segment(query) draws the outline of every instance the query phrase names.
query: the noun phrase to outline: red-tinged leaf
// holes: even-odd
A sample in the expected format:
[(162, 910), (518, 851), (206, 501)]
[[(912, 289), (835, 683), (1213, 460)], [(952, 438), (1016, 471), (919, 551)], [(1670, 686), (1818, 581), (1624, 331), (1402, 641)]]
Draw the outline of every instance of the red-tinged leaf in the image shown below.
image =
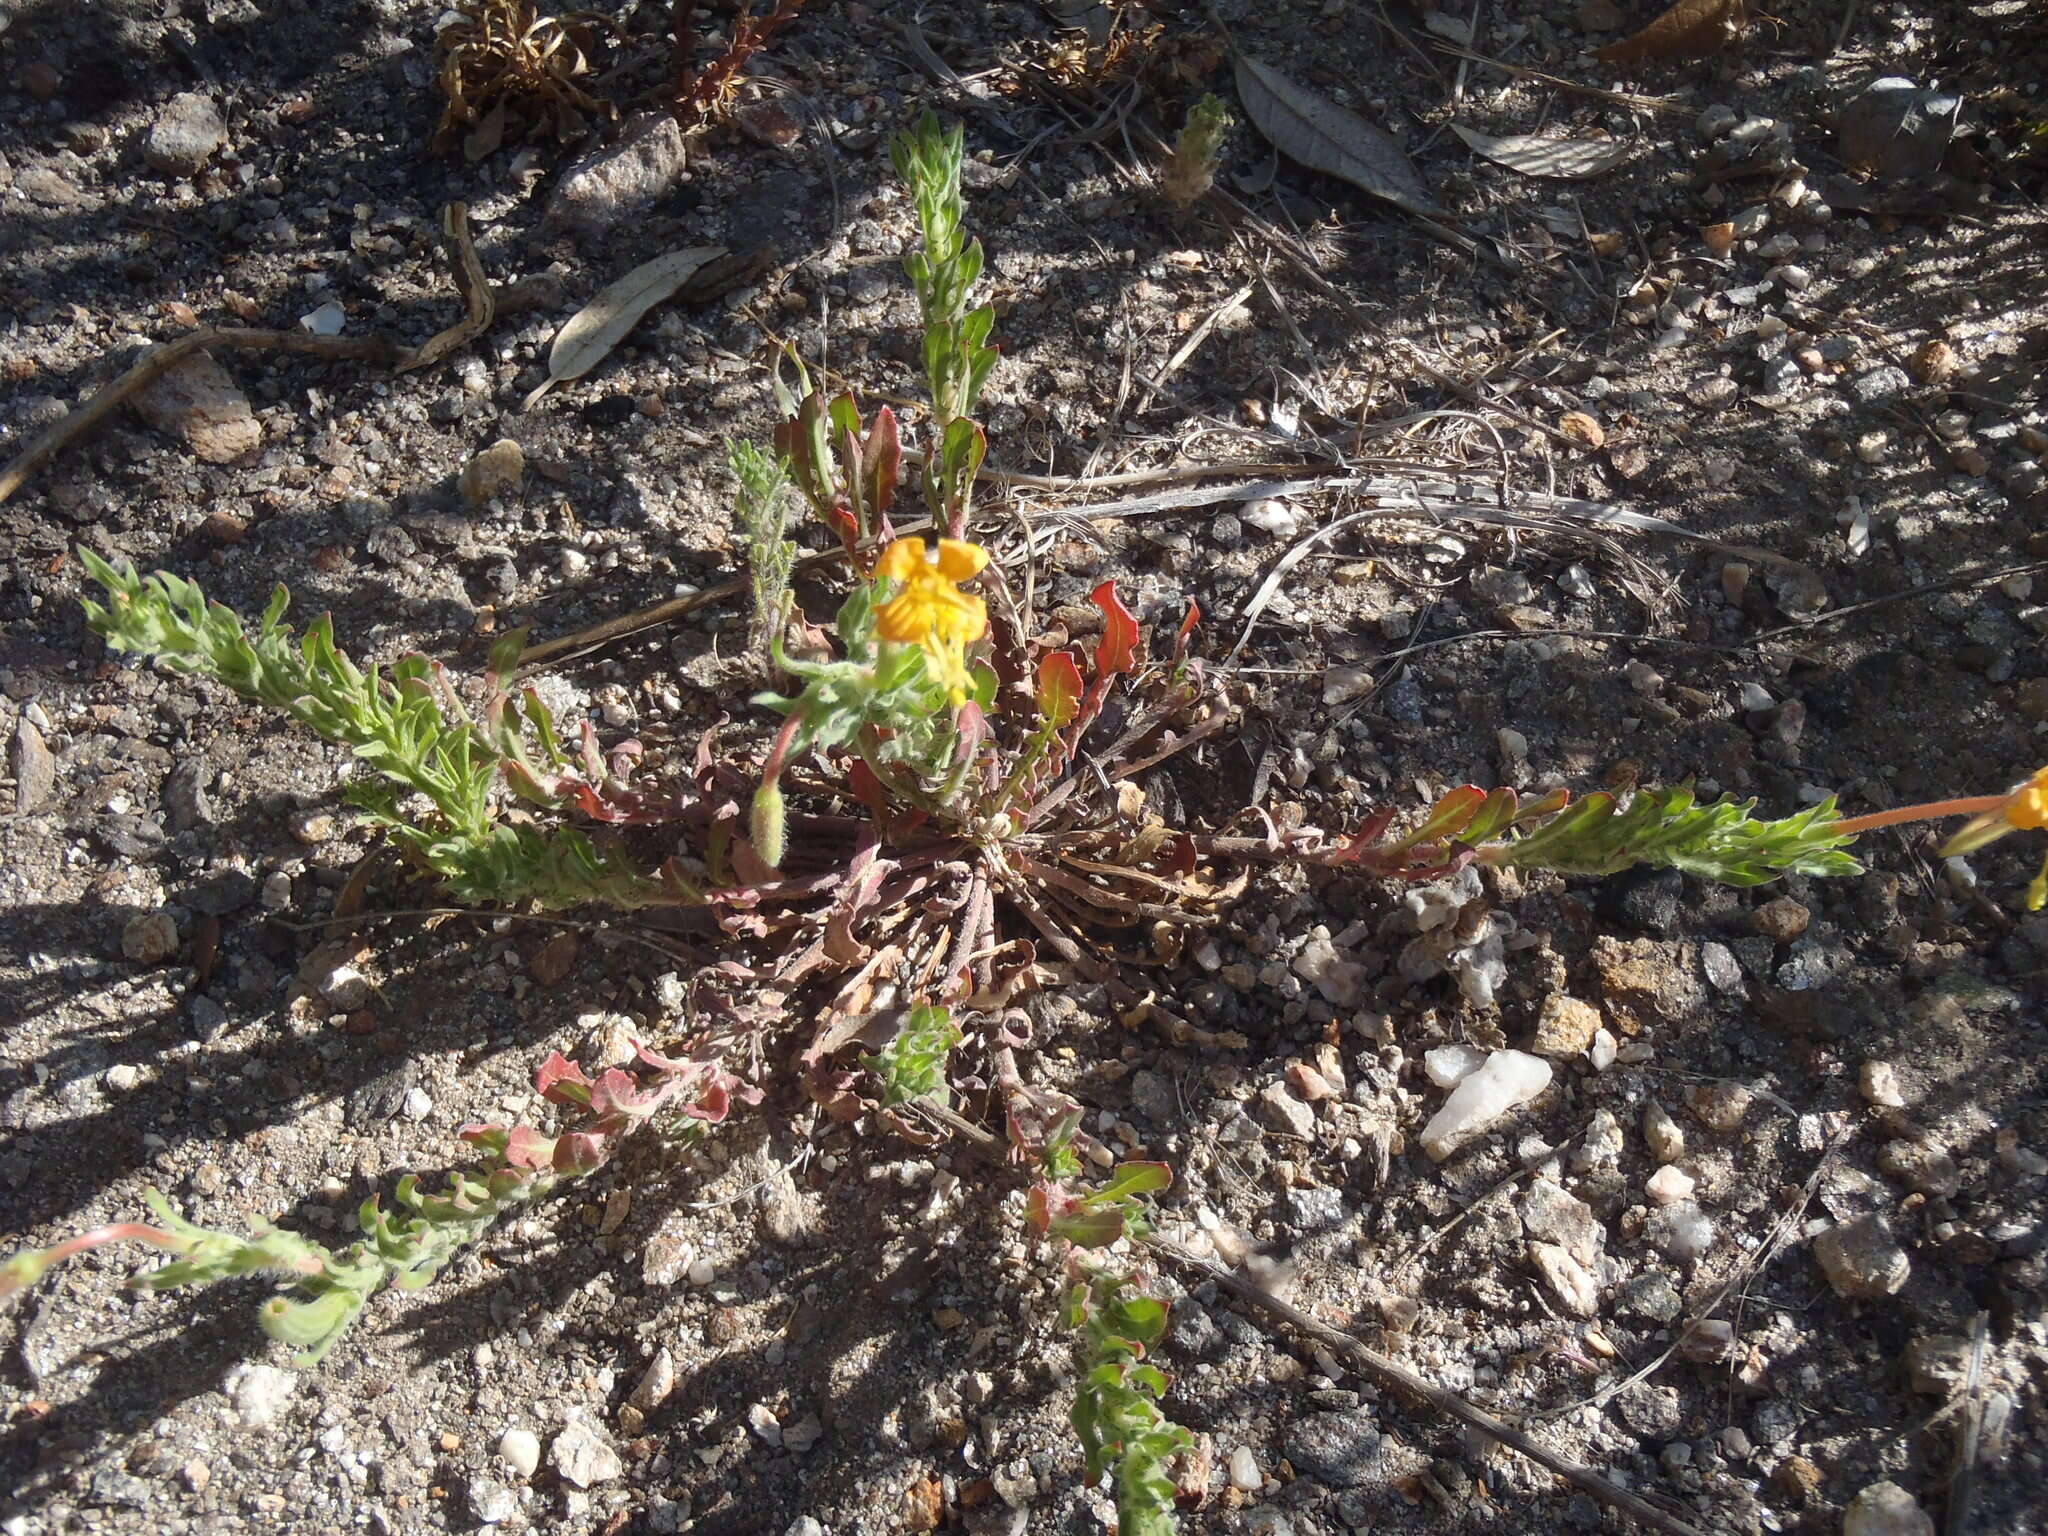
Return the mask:
[(601, 1116), (620, 1114), (635, 1118), (646, 1113), (646, 1098), (636, 1080), (622, 1069), (612, 1068), (603, 1072), (590, 1092), (589, 1103), (593, 1112)]
[(900, 473), (901, 451), (898, 425), (892, 410), (883, 405), (877, 411), (868, 432), (863, 455), (864, 499), (872, 517), (880, 524), (892, 506)]
[(732, 1096), (723, 1082), (712, 1082), (703, 1092), (695, 1103), (683, 1105), (682, 1112), (685, 1116), (714, 1124), (722, 1122), (729, 1113)]
[(1487, 799), (1487, 792), (1469, 783), (1449, 791), (1436, 802), (1421, 825), (1397, 841), (1393, 846), (1400, 848), (1410, 847), (1448, 837), (1457, 837), (1470, 824)]
[(1382, 809), (1373, 813), (1353, 832), (1341, 840), (1328, 856), (1327, 862), (1335, 863), (1355, 862), (1382, 837), (1395, 818), (1393, 809)]
[(1484, 843), (1504, 830), (1516, 819), (1520, 799), (1512, 788), (1503, 786), (1491, 792), (1470, 823), (1458, 834), (1461, 841), (1475, 845)]
[(1033, 1185), (1028, 1193), (1025, 1217), (1028, 1225), (1042, 1237), (1048, 1232), (1052, 1218), (1050, 1191), (1044, 1184)]
[(635, 1055), (641, 1063), (666, 1076), (677, 1076), (692, 1070), (699, 1064), (686, 1059), (672, 1058), (654, 1050), (643, 1042), (636, 1039), (634, 1043)]
[(1113, 579), (1102, 582), (1090, 593), (1090, 599), (1104, 614), (1104, 631), (1096, 649), (1094, 660), (1098, 685), (1113, 676), (1130, 671), (1134, 665), (1139, 629), (1135, 618), (1121, 600)]
[(1073, 654), (1063, 649), (1047, 653), (1038, 664), (1037, 703), (1041, 719), (1055, 729), (1062, 729), (1073, 721), (1079, 709), (1083, 686), (1080, 670)]
[(848, 770), (849, 787), (857, 799), (880, 820), (886, 822), (890, 817), (891, 809), (885, 787), (864, 759), (854, 758)]
[(573, 1132), (557, 1138), (552, 1165), (556, 1172), (569, 1175), (580, 1175), (602, 1167), (609, 1157), (606, 1137), (588, 1132)]
[(840, 538), (844, 547), (851, 553), (857, 549), (860, 537), (859, 523), (850, 509), (842, 504), (834, 504), (827, 513), (826, 519), (831, 528)]
[(1190, 599), (1186, 615), (1180, 625), (1177, 634), (1174, 660), (1178, 662), (1185, 657), (1189, 641), (1202, 616), (1201, 609), (1196, 601)]
[(591, 1082), (576, 1063), (567, 1059), (559, 1052), (552, 1052), (537, 1070), (534, 1078), (536, 1091), (551, 1102), (588, 1107), (591, 1101)]
[(503, 1156), (509, 1141), (510, 1129), (500, 1124), (473, 1122), (462, 1125), (456, 1133), (458, 1140), (480, 1148), (497, 1156)]
[(545, 1135), (532, 1127), (518, 1126), (510, 1131), (501, 1156), (509, 1167), (538, 1171), (552, 1167), (557, 1139)]

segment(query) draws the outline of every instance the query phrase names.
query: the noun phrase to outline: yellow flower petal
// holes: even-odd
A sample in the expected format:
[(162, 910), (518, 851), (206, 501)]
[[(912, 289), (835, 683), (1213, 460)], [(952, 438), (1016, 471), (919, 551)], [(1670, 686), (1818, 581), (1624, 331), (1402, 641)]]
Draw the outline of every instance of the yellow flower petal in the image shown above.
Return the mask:
[(909, 581), (918, 569), (927, 565), (924, 541), (916, 537), (903, 537), (892, 541), (877, 562), (876, 571), (878, 576), (899, 581)]
[(978, 575), (988, 565), (989, 555), (985, 549), (973, 543), (943, 537), (938, 542), (936, 567), (940, 574), (955, 583), (967, 581)]
[(2014, 827), (2022, 829), (2036, 829), (2048, 827), (2048, 767), (2037, 772), (2014, 793), (2005, 813), (2005, 819)]

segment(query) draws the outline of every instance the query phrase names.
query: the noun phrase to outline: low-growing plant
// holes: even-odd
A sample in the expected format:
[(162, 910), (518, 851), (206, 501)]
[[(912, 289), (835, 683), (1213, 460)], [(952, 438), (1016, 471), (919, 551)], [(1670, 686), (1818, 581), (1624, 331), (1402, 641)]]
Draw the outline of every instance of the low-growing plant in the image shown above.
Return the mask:
[[(986, 450), (975, 410), (996, 358), (990, 308), (975, 302), (982, 254), (963, 229), (960, 134), (926, 118), (894, 143), (924, 237), (906, 263), (923, 315), (931, 414), (920, 430), (926, 536), (894, 522), (909, 455), (894, 412), (817, 391), (797, 358), (772, 451), (732, 445), (736, 516), (748, 544), (758, 651), (791, 686), (755, 701), (781, 723), (763, 745), (705, 734), (687, 770), (651, 773), (637, 741), (602, 750), (588, 722), (571, 751), (534, 690), (513, 688), (522, 637), (499, 644), (471, 703), (440, 665), (410, 656), (384, 672), (348, 660), (324, 618), (294, 637), (282, 589), (253, 628), (182, 579), (82, 558), (107, 599), (85, 610), (109, 648), (217, 682), (352, 750), (364, 769), (348, 793), (372, 826), (449, 899), (485, 908), (695, 906), (727, 939), (727, 956), (698, 982), (690, 1037), (592, 1078), (557, 1054), (540, 1067), (535, 1086), (568, 1119), (563, 1129), (470, 1125), (460, 1135), (484, 1160), (433, 1196), (408, 1177), (392, 1214), (366, 1202), (357, 1241), (339, 1252), (270, 1227), (243, 1238), (190, 1225), (152, 1194), (160, 1224), (107, 1225), (0, 1267), (0, 1295), (31, 1283), (62, 1258), (110, 1243), (139, 1240), (176, 1256), (140, 1282), (158, 1288), (267, 1272), (284, 1282), (264, 1325), (316, 1360), (383, 1286), (422, 1286), (504, 1212), (604, 1166), (630, 1132), (696, 1137), (791, 1055), (804, 1091), (840, 1121), (871, 1116), (911, 1137), (954, 1111), (963, 1058), (992, 1080), (1013, 1162), (1034, 1171), (1027, 1219), (1055, 1251), (1078, 1370), (1073, 1420), (1090, 1478), (1112, 1477), (1124, 1533), (1171, 1530), (1175, 1460), (1191, 1443), (1162, 1409), (1168, 1383), (1150, 1359), (1167, 1317), (1141, 1249), (1146, 1201), (1172, 1182), (1164, 1164), (1127, 1162), (1093, 1185), (1081, 1175), (1112, 1160), (1081, 1132), (1078, 1106), (1025, 1080), (1014, 1058), (1031, 1040), (1014, 997), (1067, 976), (1102, 982), (1120, 1007), (1140, 1001), (1114, 936), (1138, 932), (1161, 964), (1238, 900), (1257, 863), (1284, 862), (1413, 883), (1478, 865), (1596, 877), (1651, 864), (1737, 885), (1858, 870), (1846, 847), (1862, 831), (1916, 818), (1972, 814), (1953, 851), (2048, 822), (2048, 769), (2009, 794), (1841, 819), (1831, 799), (1782, 820), (1758, 819), (1753, 802), (1698, 804), (1687, 787), (1574, 797), (1459, 786), (1411, 823), (1387, 808), (1347, 833), (1270, 822), (1254, 837), (1169, 824), (1138, 782), (1141, 774), (1230, 725), (1235, 707), (1193, 650), (1194, 605), (1156, 647), (1110, 580), (1092, 590), (1102, 632), (1085, 652), (1029, 637), (1018, 619), (1001, 563), (970, 537), (973, 487)], [(829, 633), (794, 602), (785, 503), (792, 490), (844, 554), (850, 580)], [(784, 1036), (795, 1019), (815, 1021), (791, 1053)]]

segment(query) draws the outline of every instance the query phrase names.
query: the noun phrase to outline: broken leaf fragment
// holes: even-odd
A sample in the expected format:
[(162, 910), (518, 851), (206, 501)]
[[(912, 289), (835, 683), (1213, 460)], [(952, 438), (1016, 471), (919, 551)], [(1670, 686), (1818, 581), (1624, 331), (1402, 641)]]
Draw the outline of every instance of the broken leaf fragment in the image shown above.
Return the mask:
[(653, 307), (670, 297), (702, 267), (728, 253), (725, 247), (704, 247), (680, 249), (644, 263), (602, 290), (559, 330), (549, 353), (549, 377), (526, 398), (521, 409), (529, 409), (557, 383), (581, 377), (605, 357)]
[(1496, 137), (1453, 123), (1451, 128), (1475, 153), (1525, 175), (1578, 180), (1603, 173), (1624, 163), (1634, 151), (1628, 142), (1605, 139), (1568, 139), (1527, 135)]

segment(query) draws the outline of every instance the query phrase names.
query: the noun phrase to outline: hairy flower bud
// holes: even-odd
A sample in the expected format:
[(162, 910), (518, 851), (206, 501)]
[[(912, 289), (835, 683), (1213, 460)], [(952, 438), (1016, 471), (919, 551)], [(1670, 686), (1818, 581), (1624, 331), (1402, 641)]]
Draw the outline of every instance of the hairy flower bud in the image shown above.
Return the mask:
[(757, 853), (771, 869), (780, 867), (785, 853), (785, 825), (786, 815), (783, 796), (777, 782), (765, 782), (756, 792), (751, 803), (750, 837)]

